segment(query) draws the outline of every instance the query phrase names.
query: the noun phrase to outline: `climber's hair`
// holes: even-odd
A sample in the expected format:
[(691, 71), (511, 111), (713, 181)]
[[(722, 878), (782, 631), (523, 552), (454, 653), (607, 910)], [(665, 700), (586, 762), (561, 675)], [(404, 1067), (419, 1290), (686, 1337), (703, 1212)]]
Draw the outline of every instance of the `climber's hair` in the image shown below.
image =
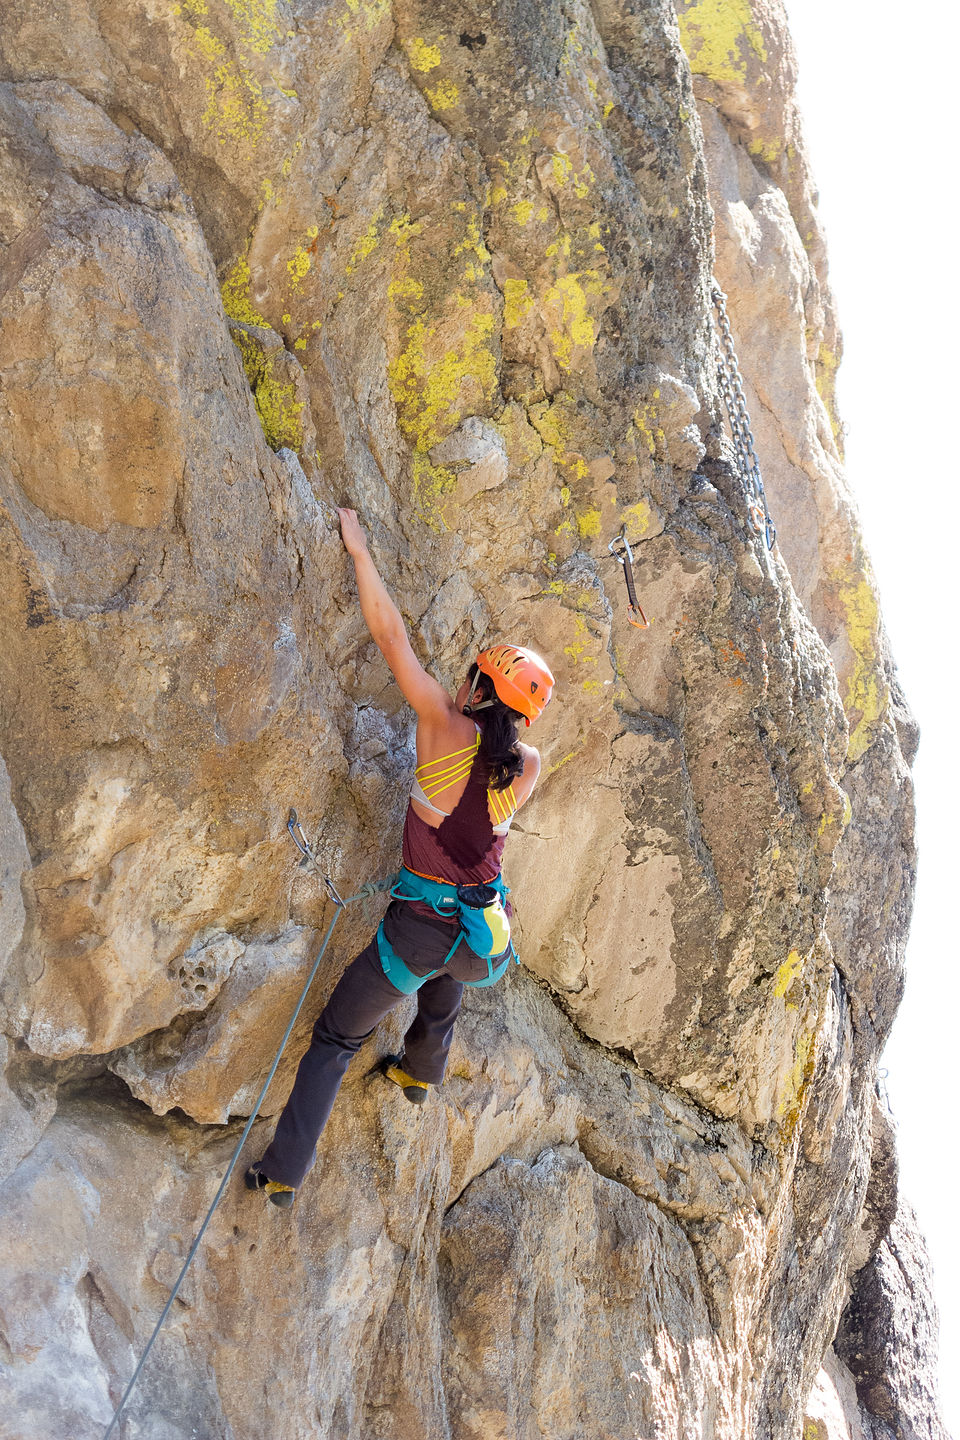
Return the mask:
[[(523, 759), (519, 747), (517, 727), (523, 716), (503, 703), (496, 694), (492, 679), (484, 673), (480, 673), (475, 693), (476, 700), (492, 700), (493, 704), (470, 715), (480, 727), (480, 755), (488, 767), (491, 787), (499, 791), (505, 790), (523, 769)], [(478, 666), (473, 662), (467, 678), (471, 685), (478, 676)]]

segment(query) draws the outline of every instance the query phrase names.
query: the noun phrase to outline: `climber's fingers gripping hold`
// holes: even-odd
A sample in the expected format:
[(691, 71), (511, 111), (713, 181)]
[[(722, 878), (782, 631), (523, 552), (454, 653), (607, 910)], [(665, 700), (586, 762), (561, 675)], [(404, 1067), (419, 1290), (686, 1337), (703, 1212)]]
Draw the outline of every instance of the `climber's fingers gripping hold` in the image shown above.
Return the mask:
[(351, 555), (355, 556), (367, 550), (366, 540), (355, 511), (349, 508), (337, 507), (341, 530), (341, 534), (345, 548)]

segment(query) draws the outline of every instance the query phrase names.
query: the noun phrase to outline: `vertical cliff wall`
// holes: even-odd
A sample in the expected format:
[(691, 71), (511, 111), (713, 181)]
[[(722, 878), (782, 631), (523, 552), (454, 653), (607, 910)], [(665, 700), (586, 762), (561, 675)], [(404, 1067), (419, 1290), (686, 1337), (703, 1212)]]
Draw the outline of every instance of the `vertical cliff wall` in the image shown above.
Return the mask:
[[(793, 1440), (850, 1293), (849, 1276), (874, 1261), (886, 1232), (867, 1203), (876, 1126), (875, 1062), (896, 1010), (914, 867), (909, 762), (917, 739), (887, 652), (868, 562), (841, 467), (832, 385), (839, 349), (779, 6), (562, 1), (457, 5), (379, 0), (12, 0), (0, 40), (2, 626), (2, 1004), (1, 1435), (96, 1437), (109, 1419), (258, 1091), (326, 919), (322, 894), (292, 863), (285, 816), (295, 803), (333, 875), (347, 888), (394, 868), (413, 757), (412, 720), (363, 626), (331, 507), (354, 503), (425, 661), (451, 686), (481, 643), (524, 636), (556, 669), (559, 696), (539, 728), (545, 777), (508, 843), (524, 969), (466, 1001), (446, 1082), (420, 1114), (363, 1077), (406, 1019), (401, 1009), (355, 1064), (293, 1213), (271, 1213), (235, 1186), (222, 1205), (123, 1423), (128, 1436), (465, 1440), (650, 1435), (662, 1440)], [(709, 296), (713, 272), (727, 292), (780, 546), (771, 554), (750, 529), (744, 488), (721, 430)], [(609, 539), (626, 523), (651, 630), (631, 630)], [(371, 923), (351, 911), (312, 999), (312, 1018)], [(277, 1113), (308, 1030), (306, 1015), (264, 1107)]]

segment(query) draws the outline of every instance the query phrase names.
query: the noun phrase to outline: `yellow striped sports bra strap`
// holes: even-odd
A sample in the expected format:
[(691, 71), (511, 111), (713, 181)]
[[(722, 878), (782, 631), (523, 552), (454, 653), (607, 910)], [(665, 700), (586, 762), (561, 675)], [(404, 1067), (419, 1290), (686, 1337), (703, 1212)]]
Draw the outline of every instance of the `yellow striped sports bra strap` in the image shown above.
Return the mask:
[[(415, 770), (416, 777), (424, 794), (430, 800), (441, 794), (469, 776), (480, 741), (479, 732), (474, 744), (463, 749), (421, 764)], [(440, 770), (433, 769), (439, 764), (447, 767)], [(454, 763), (447, 765), (448, 760)]]
[(479, 747), (480, 741), (480, 736), (477, 732), (474, 743), (462, 749), (432, 760), (424, 762), (416, 767), (417, 776), (431, 767), (462, 756), (473, 756)]
[(512, 784), (503, 791), (497, 791), (491, 787), (488, 791), (489, 800), (498, 824), (502, 824), (514, 814), (518, 807)]
[(426, 777), (422, 779), (418, 778), (421, 788), (426, 796), (430, 799), (455, 785), (459, 780), (467, 778), (471, 772), (469, 763), (461, 769), (443, 777)]
[(473, 757), (465, 757), (443, 770), (430, 773), (426, 773), (426, 767), (417, 767), (416, 776), (422, 782), (434, 782), (457, 773), (467, 774), (472, 769)]

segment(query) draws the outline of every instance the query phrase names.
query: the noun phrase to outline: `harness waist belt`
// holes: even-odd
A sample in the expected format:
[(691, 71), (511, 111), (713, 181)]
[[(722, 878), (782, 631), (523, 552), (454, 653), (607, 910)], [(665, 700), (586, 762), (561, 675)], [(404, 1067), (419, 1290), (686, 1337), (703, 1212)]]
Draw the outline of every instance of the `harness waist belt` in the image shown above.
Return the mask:
[[(427, 904), (439, 915), (445, 918), (458, 918), (460, 909), (458, 888), (455, 884), (434, 880), (402, 867), (397, 882), (390, 891), (391, 897), (404, 901), (419, 901)], [(378, 953), (384, 973), (390, 982), (403, 993), (412, 994), (447, 965), (465, 936), (461, 928), (440, 967), (424, 975), (416, 975), (388, 943), (382, 921), (377, 933)], [(486, 959), (488, 975), (480, 980), (462, 982), (473, 987), (483, 987), (493, 984), (503, 976), (512, 957), (519, 965), (519, 958), (512, 944), (508, 943), (506, 950), (501, 954)], [(503, 900), (509, 889), (498, 874), (489, 884)]]

